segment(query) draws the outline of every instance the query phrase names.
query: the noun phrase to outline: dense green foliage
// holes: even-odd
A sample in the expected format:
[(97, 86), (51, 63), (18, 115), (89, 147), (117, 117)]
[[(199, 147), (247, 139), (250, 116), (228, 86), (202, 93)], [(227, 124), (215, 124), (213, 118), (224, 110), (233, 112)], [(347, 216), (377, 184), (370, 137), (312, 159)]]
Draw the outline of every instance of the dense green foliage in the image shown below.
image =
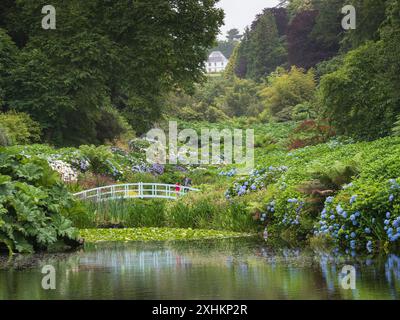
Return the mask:
[(3, 146), (19, 144), (26, 144), (40, 141), (41, 130), (40, 126), (37, 122), (33, 121), (29, 115), (22, 113), (8, 112), (10, 113), (0, 113), (0, 128), (3, 137), (0, 142), (0, 146)]
[(64, 185), (60, 181), (58, 177), (51, 169), (45, 161), (39, 158), (25, 156), (15, 152), (11, 149), (0, 148), (0, 248), (4, 250), (4, 245), (12, 252), (31, 252), (46, 249), (60, 240), (75, 240), (78, 231), (72, 227), (72, 222), (64, 217), (65, 213), (77, 210), (76, 204)]
[(269, 73), (273, 71), (279, 66), (285, 63), (286, 59), (286, 49), (280, 36), (273, 12), (266, 10), (263, 15), (259, 15), (252, 25), (251, 29), (246, 30), (239, 48), (236, 60), (235, 73), (240, 77), (245, 78), (249, 78), (257, 80), (268, 75)]
[[(123, 227), (131, 228), (158, 227), (228, 230), (240, 232), (264, 232), (265, 237), (282, 238), (290, 242), (327, 242), (351, 250), (396, 247), (400, 238), (400, 139), (400, 121), (400, 3), (395, 0), (351, 0), (357, 10), (357, 30), (344, 31), (341, 27), (341, 8), (349, 2), (342, 0), (289, 0), (286, 8), (266, 9), (259, 15), (241, 38), (237, 30), (231, 30), (217, 48), (231, 57), (226, 73), (203, 80), (202, 66), (218, 32), (224, 14), (214, 6), (216, 1), (182, 1), (158, 0), (150, 6), (148, 1), (71, 1), (65, 4), (58, 0), (52, 5), (64, 7), (59, 13), (57, 30), (43, 31), (32, 17), (43, 4), (6, 0), (0, 7), (0, 145), (22, 144), (0, 150), (0, 240), (14, 251), (30, 251), (46, 248), (58, 240), (76, 236), (71, 224), (81, 228)], [(132, 140), (129, 147), (116, 139), (123, 136), (138, 136), (153, 125), (167, 130), (169, 119), (179, 119), (179, 129), (190, 128), (199, 133), (202, 128), (223, 129), (230, 128), (255, 129), (256, 170), (247, 176), (236, 176), (236, 166), (189, 166), (150, 164), (145, 161), (147, 142), (141, 139)], [(154, 201), (125, 201), (77, 206), (68, 193), (121, 182), (178, 182), (188, 175), (202, 192), (188, 195), (176, 202)], [(40, 138), (62, 148), (43, 145), (28, 145)], [(124, 229), (117, 239), (133, 239), (137, 236)], [(56, 171), (66, 184), (66, 188), (50, 168)]]
[(168, 0), (146, 1), (108, 1), (90, 0), (82, 2), (78, 0), (68, 1), (56, 0), (51, 3), (57, 10), (57, 30), (42, 30), (40, 22), (41, 9), (47, 2), (7, 1), (1, 3), (0, 40), (0, 106), (5, 110), (15, 110), (28, 113), (42, 125), (45, 141), (61, 145), (78, 145), (84, 143), (99, 143), (113, 139), (127, 130), (127, 124), (134, 127), (137, 134), (146, 131), (161, 114), (160, 96), (177, 85), (189, 89), (193, 83), (202, 80), (202, 65), (206, 57), (208, 47), (213, 44), (223, 17), (223, 12), (215, 7), (216, 1), (172, 1)]
[(400, 155), (400, 139), (386, 138), (370, 143), (345, 144), (333, 141), (329, 143), (297, 150), (286, 154), (279, 151), (272, 153), (265, 153), (260, 149), (257, 157), (258, 163), (267, 169), (268, 174), (257, 173), (256, 177), (264, 183), (254, 183), (254, 179), (238, 180), (229, 193), (230, 196), (251, 194), (260, 190), (265, 190), (266, 194), (256, 207), (260, 214), (260, 218), (272, 234), (292, 240), (306, 239), (314, 234), (318, 236), (328, 236), (334, 242), (350, 249), (364, 249), (367, 244), (372, 248), (382, 245), (388, 246), (396, 243), (399, 238), (396, 230), (400, 214), (398, 203), (399, 189), (397, 180), (400, 175), (400, 168), (396, 160)]
[(247, 79), (241, 79), (235, 76), (229, 77), (211, 78), (203, 85), (197, 86), (193, 95), (189, 95), (180, 91), (170, 94), (166, 100), (167, 115), (171, 117), (186, 121), (204, 120), (212, 123), (240, 117), (256, 118), (261, 122), (272, 120), (286, 121), (291, 119), (304, 120), (312, 117), (313, 111), (312, 105), (317, 84), (313, 70), (306, 71), (293, 67), (288, 71), (282, 68), (278, 68), (266, 78), (265, 82), (260, 83)]
[(245, 34), (236, 54), (231, 62), (236, 75), (242, 78), (251, 78), (255, 80), (259, 80), (267, 76), (279, 66), (295, 66), (307, 69), (313, 67), (322, 61), (328, 60), (339, 52), (339, 44), (342, 39), (341, 21), (340, 10), (343, 6), (343, 0), (324, 0), (310, 1), (306, 3), (291, 0), (287, 8), (276, 8), (266, 9), (259, 15)]
[(260, 93), (267, 110), (271, 115), (281, 120), (290, 120), (293, 118), (292, 114), (296, 107), (303, 104), (309, 104), (313, 98), (316, 86), (315, 77), (313, 71), (311, 70), (306, 73), (295, 67), (293, 67), (288, 73), (283, 69), (279, 69), (268, 77), (268, 85), (263, 88)]
[(227, 79), (222, 77), (220, 78), (211, 78), (203, 85), (197, 86), (193, 95), (189, 95), (182, 92), (171, 93), (166, 100), (166, 113), (168, 116), (187, 121), (203, 120), (208, 121), (213, 123), (230, 118), (245, 116), (252, 117), (257, 116), (263, 109), (261, 98), (259, 95), (260, 86), (252, 80), (242, 79), (235, 77)]
[[(283, 77), (267, 88), (260, 88), (262, 96), (267, 96), (265, 103), (273, 116), (279, 120), (316, 118), (320, 121), (329, 123), (338, 134), (349, 136), (359, 140), (371, 140), (390, 135), (395, 129), (400, 106), (399, 70), (400, 52), (398, 41), (400, 30), (398, 1), (389, 0), (369, 1), (316, 0), (306, 2), (291, 0), (286, 8), (274, 9), (267, 9), (257, 17), (252, 26), (245, 34), (242, 42), (234, 53), (227, 70), (226, 75), (230, 80), (234, 74), (242, 78), (252, 79), (264, 83), (266, 78), (270, 79), (283, 67), (288, 70), (294, 66), (308, 70), (315, 66), (316, 83), (307, 87), (306, 99), (297, 93), (290, 97), (285, 91), (295, 91), (304, 83), (304, 79)], [(357, 30), (342, 30), (341, 21), (344, 16), (340, 11), (345, 4), (354, 4), (357, 14)], [(276, 91), (275, 96), (284, 95), (286, 99), (280, 99), (279, 103), (271, 102), (271, 94)], [(288, 56), (280, 61), (272, 54), (287, 51)], [(290, 114), (297, 105), (302, 116)], [(268, 120), (268, 114), (264, 113), (260, 120)], [(296, 105), (293, 100), (299, 101)]]
[(390, 135), (400, 109), (399, 81), (400, 67), (399, 63), (400, 57), (400, 48), (398, 39), (400, 35), (399, 6), (398, 2), (392, 2), (392, 5), (387, 7), (388, 19), (380, 30), (381, 40), (375, 42), (371, 41), (349, 52), (345, 57), (344, 62), (337, 71), (326, 75), (322, 78), (320, 89), (321, 107), (324, 115), (331, 120), (339, 133), (349, 135), (359, 139), (373, 139), (384, 136)]

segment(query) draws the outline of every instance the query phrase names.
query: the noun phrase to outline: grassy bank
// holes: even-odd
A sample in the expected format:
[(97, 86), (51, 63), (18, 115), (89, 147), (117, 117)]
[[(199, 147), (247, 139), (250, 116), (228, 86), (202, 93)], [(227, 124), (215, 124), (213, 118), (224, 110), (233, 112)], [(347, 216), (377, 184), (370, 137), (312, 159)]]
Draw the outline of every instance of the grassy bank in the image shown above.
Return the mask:
[[(256, 125), (256, 138), (260, 141), (255, 150), (256, 170), (249, 176), (237, 176), (235, 165), (195, 166), (137, 166), (135, 160), (143, 156), (141, 151), (132, 153), (105, 147), (83, 147), (58, 150), (50, 147), (35, 146), (4, 148), (4, 154), (8, 153), (10, 158), (3, 158), (5, 168), (11, 167), (18, 158), (25, 173), (12, 174), (9, 179), (31, 184), (43, 191), (43, 202), (63, 194), (68, 200), (59, 201), (63, 206), (59, 212), (71, 221), (71, 226), (81, 229), (90, 229), (114, 227), (123, 228), (153, 228), (204, 229), (245, 233), (260, 233), (267, 230), (270, 240), (281, 239), (295, 244), (308, 243), (328, 243), (346, 249), (371, 251), (396, 246), (400, 238), (400, 138), (389, 137), (370, 142), (356, 142), (343, 138), (330, 139), (326, 142), (291, 150), (292, 140), (290, 133), (295, 123)], [(79, 190), (104, 185), (143, 181), (159, 181), (173, 183), (181, 180), (182, 175), (193, 179), (193, 184), (202, 192), (189, 194), (178, 201), (150, 200), (128, 200), (107, 202), (99, 204), (74, 202), (64, 188), (62, 193), (58, 188), (48, 189), (44, 174), (37, 175), (33, 169), (40, 163), (44, 173), (48, 172), (57, 185), (62, 185), (46, 163), (53, 164), (58, 153), (58, 173), (64, 178), (73, 169), (75, 181), (64, 181), (70, 190)], [(60, 228), (59, 237), (63, 237), (65, 223), (61, 224), (56, 218), (55, 227)], [(35, 202), (35, 196), (28, 189), (31, 200)], [(61, 208), (57, 206), (51, 206), (52, 211)], [(119, 175), (114, 168), (122, 168)], [(3, 172), (9, 176), (11, 169)], [(21, 246), (21, 242), (16, 240), (16, 245)]]
[(201, 188), (201, 193), (192, 194), (176, 202), (139, 200), (104, 203), (99, 206), (94, 204), (85, 204), (81, 214), (68, 216), (73, 220), (75, 225), (81, 228), (91, 228), (117, 226), (129, 228), (146, 227), (162, 227), (225, 230), (240, 232), (262, 232), (267, 229), (270, 239), (282, 239), (291, 243), (327, 243), (347, 249), (371, 251), (395, 246), (400, 238), (400, 186), (400, 166), (398, 162), (400, 158), (400, 138), (390, 137), (370, 142), (362, 142), (356, 143), (349, 139), (337, 138), (312, 146), (290, 150), (292, 142), (289, 132), (293, 129), (286, 124), (274, 124), (256, 128), (256, 138), (262, 142), (256, 148), (256, 169), (251, 176), (237, 176), (233, 166), (197, 168), (187, 174), (196, 180), (196, 187)]
[(80, 229), (91, 228), (98, 228), (119, 227), (130, 228), (157, 227), (205, 229), (220, 230), (239, 232), (256, 232), (261, 230), (259, 222), (254, 219), (249, 210), (250, 201), (250, 197), (244, 198), (237, 201), (231, 201), (224, 196), (224, 189), (211, 191), (204, 190), (200, 193), (188, 195), (178, 201), (159, 200), (155, 199), (149, 200), (121, 200), (99, 203), (82, 203), (79, 211), (71, 212), (66, 216), (73, 221), (73, 224)]

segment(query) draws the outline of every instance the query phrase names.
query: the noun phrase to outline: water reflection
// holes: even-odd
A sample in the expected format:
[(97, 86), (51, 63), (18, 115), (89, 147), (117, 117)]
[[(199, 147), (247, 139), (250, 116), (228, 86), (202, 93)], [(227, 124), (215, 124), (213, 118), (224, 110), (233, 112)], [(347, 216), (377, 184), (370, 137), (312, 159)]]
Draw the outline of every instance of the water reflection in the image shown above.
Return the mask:
[[(8, 262), (6, 257), (0, 258), (0, 299), (398, 299), (400, 280), (400, 256), (393, 253), (386, 256), (366, 257), (349, 254), (342, 254), (336, 250), (331, 252), (304, 250), (297, 248), (272, 248), (254, 239), (233, 239), (229, 240), (163, 243), (108, 243), (86, 246), (84, 250), (75, 253), (22, 256), (17, 256)], [(41, 266), (52, 264), (57, 269), (57, 289), (53, 291), (46, 291), (41, 288)], [(357, 290), (341, 289), (342, 269), (344, 265), (353, 265), (357, 271)]]

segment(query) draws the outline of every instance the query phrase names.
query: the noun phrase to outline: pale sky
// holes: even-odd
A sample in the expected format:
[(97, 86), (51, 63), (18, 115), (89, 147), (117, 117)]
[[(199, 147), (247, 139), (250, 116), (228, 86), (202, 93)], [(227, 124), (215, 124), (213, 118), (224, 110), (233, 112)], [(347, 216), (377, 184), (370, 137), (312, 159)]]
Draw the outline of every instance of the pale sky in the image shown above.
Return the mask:
[(264, 8), (277, 6), (276, 5), (281, 1), (277, 0), (220, 0), (218, 6), (225, 10), (225, 25), (221, 27), (221, 33), (220, 38), (224, 38), (227, 31), (233, 28), (238, 28), (242, 34), (246, 26), (250, 25), (253, 21), (256, 15), (262, 12)]

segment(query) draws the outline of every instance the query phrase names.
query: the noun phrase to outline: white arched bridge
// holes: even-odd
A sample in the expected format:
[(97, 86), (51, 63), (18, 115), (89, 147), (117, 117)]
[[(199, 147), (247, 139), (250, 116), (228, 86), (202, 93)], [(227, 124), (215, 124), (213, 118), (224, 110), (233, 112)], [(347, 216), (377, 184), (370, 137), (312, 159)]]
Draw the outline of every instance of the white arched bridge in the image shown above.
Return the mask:
[(74, 196), (82, 200), (90, 200), (96, 202), (124, 199), (150, 199), (154, 198), (175, 200), (191, 192), (196, 192), (200, 190), (194, 188), (177, 185), (153, 183), (146, 183), (138, 182), (140, 183), (135, 183), (114, 185), (96, 188), (84, 191), (74, 194)]

